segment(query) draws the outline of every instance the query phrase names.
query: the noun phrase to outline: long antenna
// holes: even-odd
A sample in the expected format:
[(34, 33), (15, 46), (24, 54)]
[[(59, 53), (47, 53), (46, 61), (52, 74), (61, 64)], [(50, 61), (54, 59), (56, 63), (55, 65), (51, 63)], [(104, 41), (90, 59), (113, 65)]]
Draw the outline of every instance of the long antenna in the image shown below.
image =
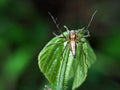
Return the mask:
[(97, 9), (93, 14), (85, 30), (87, 30), (89, 27), (94, 17), (97, 12)]
[(66, 37), (62, 32), (62, 31), (59, 27), (59, 23), (58, 25), (54, 18), (52, 14), (49, 12), (48, 13), (51, 17), (57, 28), (63, 36), (63, 37), (67, 38)]

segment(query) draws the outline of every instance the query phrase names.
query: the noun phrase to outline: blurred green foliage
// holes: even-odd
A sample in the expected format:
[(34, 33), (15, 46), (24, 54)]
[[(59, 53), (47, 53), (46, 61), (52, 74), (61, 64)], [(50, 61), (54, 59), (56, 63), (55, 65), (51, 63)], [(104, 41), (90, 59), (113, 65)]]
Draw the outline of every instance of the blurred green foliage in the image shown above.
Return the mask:
[(120, 11), (119, 0), (85, 0), (58, 0), (0, 0), (0, 90), (43, 90), (43, 88), (47, 82), (45, 78), (38, 68), (37, 58), (38, 54), (46, 43), (53, 37), (52, 33), (53, 31), (58, 32), (54, 24), (54, 28), (52, 28), (53, 25), (49, 15), (47, 13), (48, 11), (52, 13), (54, 17), (58, 17), (58, 23), (62, 21), (61, 25), (66, 25), (72, 29), (78, 29), (88, 24), (91, 12), (94, 12), (97, 8), (98, 12), (92, 23), (90, 28), (91, 38), (89, 38), (90, 43), (95, 51), (97, 55), (97, 61), (92, 67), (89, 71), (87, 79), (84, 83), (78, 90), (89, 90), (87, 89), (96, 90), (96, 89), (103, 90), (120, 90), (120, 47), (119, 49), (120, 43)]

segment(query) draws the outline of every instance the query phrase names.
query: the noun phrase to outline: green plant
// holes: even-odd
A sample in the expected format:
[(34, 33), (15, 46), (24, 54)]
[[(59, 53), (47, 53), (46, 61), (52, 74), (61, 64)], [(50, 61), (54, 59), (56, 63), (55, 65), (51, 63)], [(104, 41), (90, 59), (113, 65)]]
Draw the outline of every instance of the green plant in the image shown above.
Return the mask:
[[(88, 69), (94, 61), (95, 61), (96, 57), (93, 51), (88, 42), (87, 42), (85, 37), (86, 37), (84, 28), (75, 31), (77, 36), (76, 38), (79, 39), (78, 42), (76, 40), (76, 53), (75, 58), (72, 52), (70, 43), (69, 39), (66, 40), (68, 41), (65, 41), (67, 37), (68, 39), (71, 36), (69, 36), (71, 32), (69, 30), (69, 34), (68, 32), (65, 32), (60, 35), (55, 37), (50, 41), (48, 43), (43, 49), (40, 53), (38, 57), (38, 62), (40, 70), (41, 70), (50, 83), (53, 90), (69, 90), (73, 89), (73, 90), (78, 87), (85, 81), (87, 74)], [(64, 36), (66, 37), (63, 37)]]

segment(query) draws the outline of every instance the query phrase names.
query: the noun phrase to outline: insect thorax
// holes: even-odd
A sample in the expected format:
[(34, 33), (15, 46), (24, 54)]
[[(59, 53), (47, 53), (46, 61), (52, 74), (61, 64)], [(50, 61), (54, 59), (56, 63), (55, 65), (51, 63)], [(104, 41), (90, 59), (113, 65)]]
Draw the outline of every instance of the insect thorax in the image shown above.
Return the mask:
[(75, 40), (76, 38), (76, 34), (75, 30), (71, 30), (69, 33), (69, 37), (71, 40)]

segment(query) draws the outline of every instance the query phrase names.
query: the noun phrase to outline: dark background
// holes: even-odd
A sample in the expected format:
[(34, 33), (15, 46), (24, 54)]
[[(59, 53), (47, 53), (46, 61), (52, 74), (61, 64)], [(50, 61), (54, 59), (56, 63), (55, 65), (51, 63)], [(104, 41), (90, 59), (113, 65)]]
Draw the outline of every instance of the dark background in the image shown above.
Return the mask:
[(46, 83), (45, 77), (43, 75), (40, 71), (38, 65), (38, 55), (41, 50), (48, 41), (54, 37), (53, 32), (60, 34), (53, 22), (48, 14), (49, 10), (55, 18), (56, 16), (62, 30), (65, 31), (63, 28), (63, 25), (67, 25), (71, 29), (78, 29), (87, 26), (92, 14), (95, 10), (99, 10), (98, 11), (89, 29), (91, 36), (89, 39), (89, 41), (97, 56), (97, 60), (92, 66), (89, 70), (87, 79), (86, 80), (78, 90), (120, 90), (120, 0), (0, 0), (0, 90), (42, 90)]

